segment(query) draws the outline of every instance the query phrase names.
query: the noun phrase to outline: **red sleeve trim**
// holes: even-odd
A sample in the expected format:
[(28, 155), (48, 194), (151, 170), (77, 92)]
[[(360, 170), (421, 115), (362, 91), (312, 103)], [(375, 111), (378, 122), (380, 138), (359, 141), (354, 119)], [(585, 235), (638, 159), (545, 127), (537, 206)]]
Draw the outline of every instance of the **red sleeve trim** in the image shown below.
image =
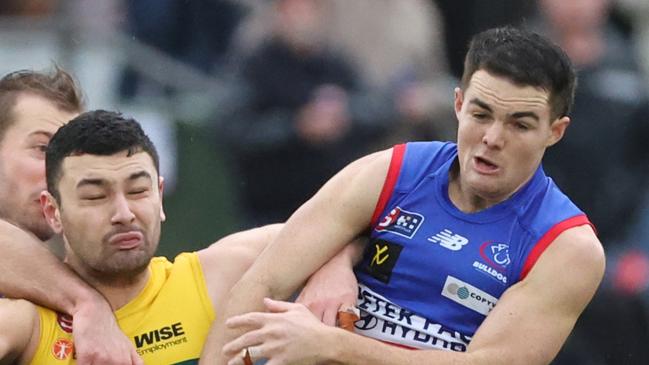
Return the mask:
[(400, 144), (393, 147), (391, 160), (388, 172), (380, 196), (371, 219), (371, 227), (374, 227), (377, 223), (380, 217), (381, 212), (384, 210), (391, 196), (397, 181), (401, 168), (405, 151), (406, 144)]
[(545, 250), (556, 238), (561, 233), (570, 228), (583, 225), (590, 225), (595, 230), (594, 226), (588, 219), (586, 215), (578, 215), (558, 223), (547, 232), (544, 235), (535, 245), (528, 256), (520, 276), (520, 280), (523, 280), (531, 270), (541, 255)]

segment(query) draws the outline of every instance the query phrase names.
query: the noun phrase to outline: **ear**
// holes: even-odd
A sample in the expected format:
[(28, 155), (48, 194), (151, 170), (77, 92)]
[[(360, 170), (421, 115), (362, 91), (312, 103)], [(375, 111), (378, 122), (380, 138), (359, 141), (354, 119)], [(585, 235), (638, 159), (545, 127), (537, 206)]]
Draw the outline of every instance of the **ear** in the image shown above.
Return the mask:
[(555, 120), (550, 127), (551, 128), (550, 135), (547, 140), (546, 147), (549, 147), (555, 144), (562, 139), (569, 124), (571, 120), (568, 116), (564, 116)]
[(459, 114), (462, 108), (464, 98), (462, 89), (460, 87), (456, 87), (454, 90), (454, 108), (456, 116), (459, 121)]
[(62, 233), (63, 229), (61, 221), (60, 210), (57, 203), (55, 198), (47, 191), (42, 191), (40, 195), (40, 203), (45, 217), (47, 222), (54, 232), (58, 234)]
[(164, 177), (160, 176), (159, 177), (158, 187), (160, 196), (159, 195), (160, 201), (160, 217), (162, 222), (166, 221), (166, 216), (164, 212), (163, 203), (164, 180)]

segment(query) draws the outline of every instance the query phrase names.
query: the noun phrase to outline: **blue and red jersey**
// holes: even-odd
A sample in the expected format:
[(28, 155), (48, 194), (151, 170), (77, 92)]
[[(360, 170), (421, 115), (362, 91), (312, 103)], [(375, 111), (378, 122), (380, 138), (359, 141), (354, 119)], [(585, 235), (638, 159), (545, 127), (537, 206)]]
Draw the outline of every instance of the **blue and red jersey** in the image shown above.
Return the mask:
[(590, 223), (585, 214), (566, 197), (540, 167), (529, 181), (509, 199), (479, 212), (465, 213), (456, 208), (448, 196), (449, 171), (457, 158), (457, 146), (452, 142), (415, 142), (394, 147), (390, 169), (372, 220), (370, 241), (356, 272), (359, 282), (359, 306), (362, 313), (361, 320), (356, 323), (357, 332), (384, 341), (414, 348), (431, 348), (465, 351), (474, 333), (508, 288), (525, 278), (543, 251), (566, 229)]

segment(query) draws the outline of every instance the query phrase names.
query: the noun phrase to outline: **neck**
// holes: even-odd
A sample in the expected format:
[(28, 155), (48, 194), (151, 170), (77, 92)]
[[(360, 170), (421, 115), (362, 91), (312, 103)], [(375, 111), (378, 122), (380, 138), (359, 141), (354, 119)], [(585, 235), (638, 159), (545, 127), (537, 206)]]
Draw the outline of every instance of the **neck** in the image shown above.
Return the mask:
[(484, 210), (505, 200), (509, 197), (508, 196), (501, 199), (489, 199), (463, 189), (458, 177), (449, 181), (448, 194), (451, 201), (459, 210), (465, 213), (475, 213)]
[(475, 213), (491, 207), (508, 199), (523, 187), (532, 177), (534, 173), (514, 190), (506, 194), (499, 192), (493, 194), (481, 193), (474, 190), (462, 182), (459, 170), (459, 164), (457, 159), (449, 172), (448, 195), (452, 203), (461, 211), (465, 213)]
[(141, 273), (131, 277), (116, 278), (110, 281), (104, 280), (87, 281), (91, 285), (106, 298), (111, 307), (114, 311), (119, 309), (135, 298), (142, 290), (145, 286), (149, 278), (149, 272), (148, 269)]
[(97, 271), (75, 262), (68, 255), (66, 262), (83, 280), (104, 296), (114, 311), (119, 309), (131, 301), (142, 291), (149, 279), (150, 273), (147, 267), (138, 272), (131, 272), (108, 275), (106, 273)]

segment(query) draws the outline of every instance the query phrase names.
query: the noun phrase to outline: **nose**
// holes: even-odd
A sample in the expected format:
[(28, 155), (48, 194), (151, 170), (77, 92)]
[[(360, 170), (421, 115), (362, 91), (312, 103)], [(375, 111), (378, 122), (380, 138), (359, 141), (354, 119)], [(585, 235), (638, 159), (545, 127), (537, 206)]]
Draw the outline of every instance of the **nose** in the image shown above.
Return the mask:
[(114, 211), (111, 220), (111, 224), (129, 224), (133, 222), (135, 218), (134, 214), (130, 208), (128, 199), (122, 194), (116, 194), (114, 201)]
[(482, 139), (482, 143), (486, 145), (490, 148), (496, 148), (501, 149), (504, 145), (504, 134), (505, 132), (503, 123), (496, 121), (487, 126)]

